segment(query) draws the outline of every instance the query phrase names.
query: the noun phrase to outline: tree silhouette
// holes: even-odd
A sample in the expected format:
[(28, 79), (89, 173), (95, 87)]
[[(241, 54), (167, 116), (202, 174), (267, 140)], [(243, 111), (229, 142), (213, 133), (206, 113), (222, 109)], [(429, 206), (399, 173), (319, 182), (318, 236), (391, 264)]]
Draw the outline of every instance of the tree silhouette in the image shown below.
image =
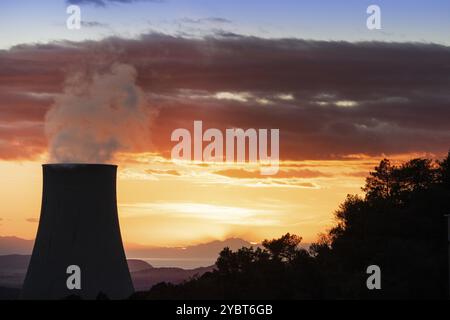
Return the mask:
[(302, 239), (301, 237), (295, 235), (291, 235), (288, 233), (280, 238), (271, 240), (272, 241), (264, 240), (262, 243), (263, 247), (269, 251), (271, 259), (282, 261), (290, 262), (297, 256), (298, 248)]
[[(234, 252), (227, 247), (221, 251), (216, 263), (216, 270), (178, 285), (160, 283), (147, 292), (138, 294), (134, 298), (153, 299), (379, 299), (410, 299), (448, 298), (447, 241), (447, 228), (444, 215), (450, 213), (450, 153), (441, 161), (432, 161), (428, 159), (414, 159), (400, 165), (394, 165), (386, 158), (370, 173), (363, 188), (366, 196), (349, 195), (335, 213), (335, 225), (307, 250), (300, 248), (301, 237), (289, 233), (278, 239), (265, 240), (259, 248), (242, 248)], [(369, 265), (378, 265), (382, 272), (382, 290), (370, 290), (366, 287), (367, 271)]]

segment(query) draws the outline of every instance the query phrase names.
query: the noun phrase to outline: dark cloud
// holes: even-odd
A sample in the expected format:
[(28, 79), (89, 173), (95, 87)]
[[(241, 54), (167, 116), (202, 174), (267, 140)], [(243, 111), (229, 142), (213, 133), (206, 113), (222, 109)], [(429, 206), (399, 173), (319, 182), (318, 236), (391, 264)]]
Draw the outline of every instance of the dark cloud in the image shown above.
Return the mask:
[(31, 159), (35, 158), (46, 151), (46, 142), (43, 133), (43, 129), (39, 130), (30, 130), (27, 128), (24, 129), (19, 127), (16, 129), (0, 129), (0, 158), (3, 160)]
[(14, 93), (0, 92), (0, 113), (2, 116), (0, 122), (4, 122), (11, 123), (17, 121), (21, 121), (25, 119), (28, 121), (39, 122), (43, 121), (49, 105), (53, 100), (51, 96), (43, 96), (27, 94), (23, 92)]
[(103, 23), (95, 21), (81, 21), (81, 25), (84, 27), (92, 28), (99, 27), (108, 27), (108, 24)]
[(219, 17), (211, 17), (194, 19), (194, 18), (185, 17), (180, 20), (180, 22), (184, 23), (195, 24), (214, 23), (212, 24), (227, 24), (232, 23), (232, 21), (228, 19)]
[[(290, 39), (265, 39), (241, 36), (219, 36), (200, 39), (191, 39), (154, 34), (148, 34), (136, 39), (109, 38), (101, 41), (69, 42), (58, 42), (42, 45), (20, 45), (0, 52), (0, 158), (11, 158), (8, 152), (22, 156), (45, 149), (43, 133), (36, 131), (52, 100), (52, 96), (61, 92), (66, 75), (74, 70), (88, 73), (95, 69), (108, 68), (113, 61), (134, 65), (138, 73), (137, 84), (147, 92), (149, 106), (160, 109), (153, 129), (153, 144), (148, 149), (169, 155), (171, 147), (170, 134), (174, 129), (183, 127), (191, 129), (193, 120), (203, 120), (205, 128), (281, 128), (281, 158), (286, 159), (318, 159), (343, 158), (355, 154), (375, 155), (414, 152), (444, 153), (450, 146), (450, 128), (447, 123), (450, 116), (450, 48), (434, 44), (363, 42), (358, 43), (313, 41)], [(21, 149), (21, 153), (9, 144), (11, 137)]]

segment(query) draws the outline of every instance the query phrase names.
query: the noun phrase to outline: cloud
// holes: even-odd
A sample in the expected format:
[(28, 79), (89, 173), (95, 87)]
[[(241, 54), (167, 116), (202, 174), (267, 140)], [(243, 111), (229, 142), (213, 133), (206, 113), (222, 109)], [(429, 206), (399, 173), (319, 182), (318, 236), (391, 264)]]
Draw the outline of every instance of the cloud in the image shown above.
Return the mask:
[(81, 25), (84, 27), (92, 28), (97, 27), (108, 27), (108, 24), (103, 23), (95, 21), (81, 21)]
[(280, 152), (282, 159), (345, 159), (354, 154), (373, 156), (419, 152), (438, 154), (446, 152), (450, 145), (450, 129), (447, 122), (450, 117), (450, 47), (423, 43), (343, 42), (311, 41), (295, 39), (266, 39), (242, 36), (231, 37), (217, 36), (198, 39), (175, 37), (152, 33), (142, 35), (139, 39), (108, 38), (100, 41), (62, 42), (23, 45), (0, 51), (0, 159), (29, 158), (45, 149), (45, 137), (42, 129), (45, 114), (59, 95), (63, 94), (65, 78), (81, 66), (88, 72), (94, 68), (106, 69), (115, 62), (127, 64), (136, 69), (136, 83), (152, 103), (159, 111), (152, 127), (152, 143), (146, 146), (148, 152), (158, 152), (168, 157), (171, 148), (170, 135), (175, 128), (192, 128), (193, 120), (203, 120), (204, 128), (280, 128)]
[(104, 7), (109, 4), (118, 3), (122, 3), (124, 4), (137, 2), (141, 1), (154, 2), (158, 3), (166, 1), (164, 0), (67, 0), (68, 5), (69, 4), (82, 5), (86, 4), (87, 5), (94, 5)]
[(154, 169), (147, 169), (145, 172), (148, 174), (152, 175), (167, 176), (179, 176), (181, 175), (178, 171), (174, 170), (170, 170)]
[(48, 105), (52, 103), (52, 97), (44, 95), (42, 96), (29, 94), (25, 92), (0, 92), (0, 113), (2, 117), (1, 121), (10, 123), (24, 119), (27, 119), (27, 121), (38, 122), (42, 121), (48, 109)]
[(152, 215), (158, 215), (162, 214), (180, 219), (206, 220), (214, 223), (236, 225), (246, 225), (259, 226), (276, 225), (280, 222), (273, 218), (274, 211), (264, 208), (252, 208), (231, 206), (202, 203), (194, 203), (184, 202), (182, 203), (142, 203), (122, 204), (120, 207), (122, 214), (125, 218), (133, 218)]
[(272, 179), (276, 178), (280, 179), (299, 178), (310, 178), (327, 177), (331, 177), (332, 175), (325, 173), (319, 171), (306, 169), (302, 170), (280, 170), (277, 175), (271, 176), (262, 176), (259, 170), (253, 171), (242, 169), (227, 169), (223, 170), (219, 170), (212, 173), (219, 175), (233, 178), (246, 179)]
[(39, 221), (39, 219), (35, 218), (27, 218), (26, 221), (32, 223), (38, 223)]
[(216, 24), (227, 24), (232, 23), (232, 21), (228, 19), (219, 17), (211, 17), (195, 19), (193, 18), (185, 17), (180, 20), (182, 23), (195, 24), (211, 23)]
[(6, 160), (25, 159), (32, 159), (36, 158), (41, 154), (46, 151), (47, 142), (43, 134), (43, 123), (37, 123), (25, 121), (23, 122), (13, 122), (9, 124), (1, 123), (0, 121), (0, 159)]

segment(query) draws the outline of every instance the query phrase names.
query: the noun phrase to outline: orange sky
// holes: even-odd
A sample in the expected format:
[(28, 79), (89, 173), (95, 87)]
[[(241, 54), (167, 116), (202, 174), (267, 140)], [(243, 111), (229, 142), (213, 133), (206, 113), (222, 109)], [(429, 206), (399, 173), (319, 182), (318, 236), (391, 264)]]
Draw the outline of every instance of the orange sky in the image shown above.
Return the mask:
[[(119, 156), (118, 200), (120, 221), (124, 242), (161, 246), (186, 245), (214, 239), (224, 239), (228, 237), (241, 237), (251, 241), (260, 241), (265, 238), (275, 237), (287, 232), (295, 233), (304, 237), (305, 242), (314, 241), (332, 222), (333, 212), (348, 193), (359, 193), (364, 180), (363, 174), (376, 163), (368, 160), (350, 161), (282, 162), (280, 173), (272, 177), (262, 177), (251, 173), (257, 169), (253, 165), (223, 164), (206, 165), (188, 164), (180, 165), (151, 154), (129, 155), (123, 154)], [(41, 161), (9, 162), (0, 162), (0, 174), (3, 182), (0, 187), (0, 199), (2, 207), (0, 234), (17, 236), (29, 239), (34, 238), (38, 223), (42, 186)]]

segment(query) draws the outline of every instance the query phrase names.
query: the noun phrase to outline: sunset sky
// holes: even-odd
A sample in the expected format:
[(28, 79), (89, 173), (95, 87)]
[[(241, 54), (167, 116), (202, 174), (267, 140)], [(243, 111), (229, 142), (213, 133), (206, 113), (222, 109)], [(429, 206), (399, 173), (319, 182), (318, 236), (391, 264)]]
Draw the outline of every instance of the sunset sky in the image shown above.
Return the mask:
[[(112, 157), (105, 162), (119, 164), (118, 196), (119, 214), (124, 242), (159, 246), (189, 245), (216, 239), (237, 237), (256, 242), (290, 232), (303, 236), (305, 242), (312, 242), (333, 223), (333, 213), (348, 194), (360, 193), (367, 173), (385, 156), (400, 161), (418, 156), (441, 157), (450, 149), (450, 1), (375, 1), (382, 9), (382, 29), (370, 31), (366, 26), (366, 8), (374, 1), (321, 1), (320, 7), (313, 1), (182, 1), (82, 0), (37, 2), (4, 0), (0, 5), (0, 167), (0, 235), (33, 239), (38, 225), (42, 187), (42, 164), (54, 161), (53, 153), (64, 152), (87, 159), (89, 152), (95, 152), (98, 141), (112, 141)], [(179, 127), (192, 131), (194, 120), (202, 120), (205, 128), (280, 129), (280, 172), (274, 176), (262, 176), (256, 164), (172, 163), (170, 153), (175, 143), (170, 140), (171, 132)], [(71, 3), (81, 6), (82, 27), (79, 31), (66, 29), (66, 7)], [(130, 115), (125, 107), (128, 103), (139, 112)]]

